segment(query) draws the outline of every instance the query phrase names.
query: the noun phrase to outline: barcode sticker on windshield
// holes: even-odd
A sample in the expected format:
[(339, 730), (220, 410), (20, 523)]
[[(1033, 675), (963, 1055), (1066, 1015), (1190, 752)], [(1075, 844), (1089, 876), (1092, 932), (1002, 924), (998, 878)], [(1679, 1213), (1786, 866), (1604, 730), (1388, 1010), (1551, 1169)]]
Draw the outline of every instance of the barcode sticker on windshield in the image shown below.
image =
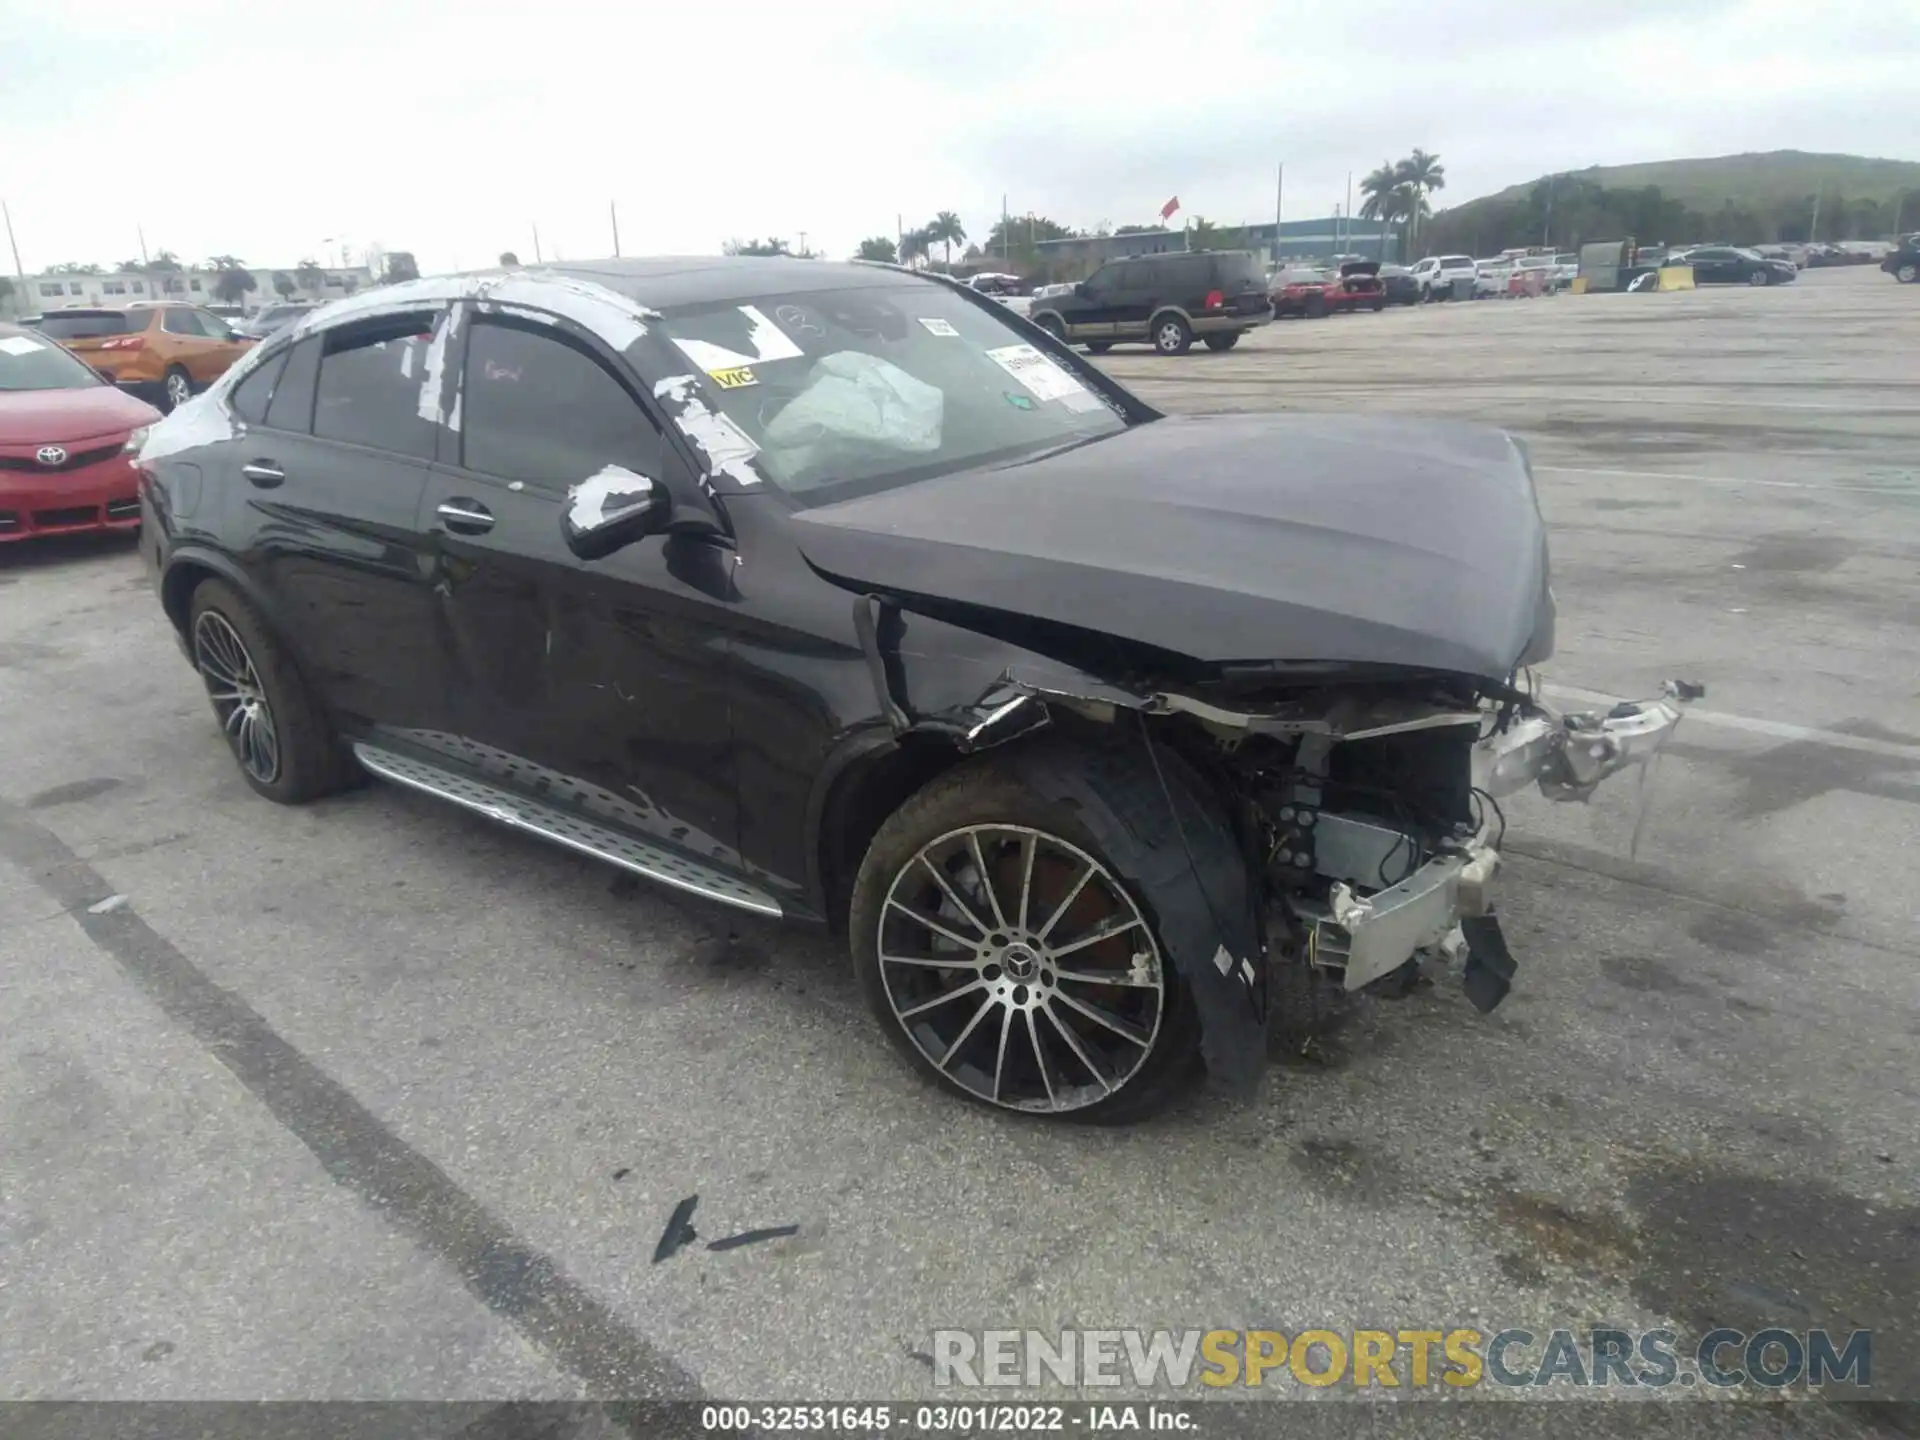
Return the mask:
[(986, 355), (1040, 400), (1060, 400), (1072, 395), (1086, 393), (1086, 386), (1052, 359), (1029, 344), (1019, 344), (986, 351)]
[(48, 348), (45, 344), (26, 336), (12, 336), (0, 341), (0, 352), (15, 355), (24, 355), (43, 348)]

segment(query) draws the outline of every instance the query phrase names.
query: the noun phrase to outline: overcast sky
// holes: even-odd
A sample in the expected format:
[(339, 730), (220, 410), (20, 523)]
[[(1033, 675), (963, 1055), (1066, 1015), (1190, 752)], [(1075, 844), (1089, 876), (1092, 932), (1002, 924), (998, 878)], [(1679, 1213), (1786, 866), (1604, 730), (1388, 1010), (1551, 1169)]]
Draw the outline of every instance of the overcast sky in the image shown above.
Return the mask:
[(546, 258), (609, 254), (608, 202), (616, 202), (625, 253), (713, 252), (727, 238), (777, 234), (833, 254), (951, 208), (981, 237), (1006, 205), (1076, 225), (1144, 223), (1176, 193), (1187, 212), (1226, 222), (1272, 217), (1275, 162), (1285, 161), (1288, 217), (1328, 215), (1354, 176), (1417, 145), (1443, 157), (1449, 204), (1554, 170), (1785, 147), (1920, 159), (1920, 5), (1874, 0), (1612, 0), (1588, 5), (1496, 0), (1370, 0), (1363, 5), (1110, 0), (756, 3), (330, 3), (291, 10), (204, 0), (148, 4), (0, 1), (0, 182), (27, 270), (72, 260), (106, 265), (163, 246), (192, 261), (223, 251), (265, 267), (377, 244), (414, 251), (423, 270), (489, 265), (504, 248), (531, 260), (536, 222)]

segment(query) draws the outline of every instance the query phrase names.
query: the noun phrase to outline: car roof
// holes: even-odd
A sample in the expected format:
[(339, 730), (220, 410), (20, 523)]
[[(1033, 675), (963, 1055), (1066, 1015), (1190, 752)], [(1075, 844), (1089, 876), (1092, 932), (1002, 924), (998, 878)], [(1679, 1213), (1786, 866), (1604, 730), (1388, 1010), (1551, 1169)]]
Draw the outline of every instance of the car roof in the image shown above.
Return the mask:
[(460, 300), (539, 307), (543, 301), (623, 349), (637, 323), (658, 318), (658, 308), (748, 301), (769, 295), (932, 283), (961, 284), (880, 263), (824, 261), (791, 257), (699, 256), (596, 260), (501, 268), (434, 276), (371, 288), (308, 311), (286, 333), (297, 338), (369, 317)]

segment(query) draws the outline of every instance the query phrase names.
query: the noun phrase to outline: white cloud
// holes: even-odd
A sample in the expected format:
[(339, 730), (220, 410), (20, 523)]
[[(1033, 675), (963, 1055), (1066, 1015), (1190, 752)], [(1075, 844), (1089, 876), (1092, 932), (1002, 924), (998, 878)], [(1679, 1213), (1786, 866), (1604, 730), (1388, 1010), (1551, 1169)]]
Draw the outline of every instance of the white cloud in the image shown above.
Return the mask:
[(147, 247), (285, 265), (346, 243), (412, 249), (426, 269), (487, 264), (504, 248), (531, 259), (535, 222), (547, 257), (606, 254), (613, 201), (627, 253), (712, 252), (725, 237), (779, 234), (833, 252), (950, 208), (983, 236), (1002, 204), (1077, 224), (1144, 222), (1175, 192), (1188, 211), (1232, 222), (1271, 214), (1274, 162), (1286, 159), (1289, 214), (1324, 214), (1343, 197), (1346, 178), (1417, 145), (1444, 157), (1452, 202), (1546, 172), (1594, 164), (1784, 147), (1920, 156), (1912, 77), (1920, 72), (1920, 16), (1875, 2), (1617, 0), (1600, 11), (1473, 1), (1379, 0), (1362, 8), (1073, 0), (1038, 6), (983, 0), (956, 9), (772, 4), (609, 6), (574, 0), (499, 7), (353, 0), (293, 14), (218, 0), (176, 0), (164, 10), (111, 2), (26, 13), (27, 0), (0, 0), (0, 32), (10, 36), (0, 108), (0, 178), (28, 268), (70, 259), (109, 264)]

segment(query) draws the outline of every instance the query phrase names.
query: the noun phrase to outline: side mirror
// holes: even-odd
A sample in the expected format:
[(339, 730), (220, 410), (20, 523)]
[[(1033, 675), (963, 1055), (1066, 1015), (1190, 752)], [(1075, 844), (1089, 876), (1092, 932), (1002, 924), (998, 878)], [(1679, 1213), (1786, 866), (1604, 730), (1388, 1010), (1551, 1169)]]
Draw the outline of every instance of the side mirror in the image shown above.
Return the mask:
[(570, 489), (561, 516), (562, 536), (569, 550), (580, 559), (596, 560), (647, 536), (666, 531), (671, 516), (671, 500), (664, 484), (617, 466), (610, 466)]

